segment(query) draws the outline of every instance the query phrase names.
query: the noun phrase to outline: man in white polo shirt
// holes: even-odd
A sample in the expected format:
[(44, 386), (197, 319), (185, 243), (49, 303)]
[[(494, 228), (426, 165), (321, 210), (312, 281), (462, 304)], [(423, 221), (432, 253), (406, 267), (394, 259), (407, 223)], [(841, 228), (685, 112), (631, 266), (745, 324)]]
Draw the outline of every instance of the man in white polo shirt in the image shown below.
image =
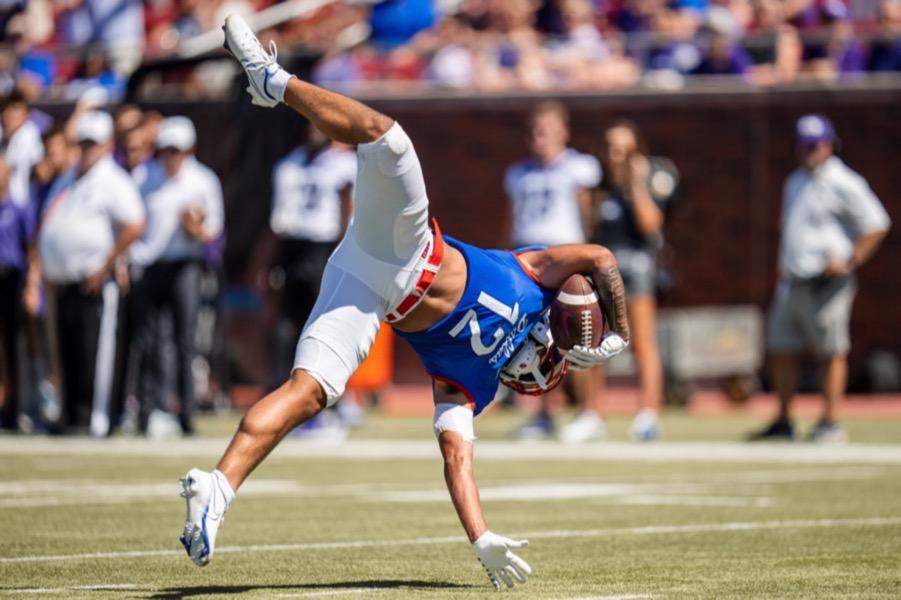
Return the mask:
[(48, 200), (40, 218), (38, 248), (43, 274), (54, 290), (63, 390), (63, 429), (77, 433), (89, 431), (94, 435), (105, 435), (109, 430), (108, 409), (115, 351), (116, 317), (119, 291), (111, 275), (122, 256), (143, 231), (144, 210), (136, 187), (127, 173), (116, 164), (112, 157), (113, 122), (110, 116), (102, 112), (88, 112), (81, 116), (76, 126), (76, 137), (81, 153), (78, 165), (55, 180), (48, 194)]
[(823, 374), (824, 411), (809, 436), (811, 441), (842, 442), (847, 436), (837, 421), (837, 412), (845, 391), (847, 375), (847, 354), (850, 349), (849, 327), (852, 305), (857, 288), (854, 272), (872, 256), (890, 228), (890, 218), (864, 179), (833, 154), (837, 138), (831, 122), (823, 115), (809, 114), (799, 118), (796, 127), (796, 143), (800, 165), (786, 180), (783, 195), (782, 238), (779, 263), (781, 276), (769, 314), (768, 339), (773, 381), (780, 403), (779, 415), (768, 427), (752, 435), (752, 439), (791, 439), (795, 437), (790, 411), (790, 403), (796, 387), (798, 354), (807, 349), (821, 362)]
[[(161, 349), (166, 347), (166, 332), (173, 331), (176, 354), (176, 385), (180, 403), (179, 420), (182, 432), (188, 434), (193, 432), (194, 395), (192, 365), (196, 351), (194, 338), (201, 297), (201, 280), (205, 245), (219, 238), (223, 230), (224, 214), (221, 184), (215, 173), (195, 159), (196, 130), (188, 117), (176, 116), (162, 120), (156, 140), (158, 158), (149, 165), (147, 177), (140, 189), (148, 214), (146, 232), (130, 251), (131, 260), (145, 270), (135, 290), (138, 315), (136, 351), (143, 359), (138, 390), (146, 416), (155, 410), (166, 412), (165, 397), (166, 386), (163, 376)], [(163, 327), (163, 315), (171, 315), (173, 328)]]

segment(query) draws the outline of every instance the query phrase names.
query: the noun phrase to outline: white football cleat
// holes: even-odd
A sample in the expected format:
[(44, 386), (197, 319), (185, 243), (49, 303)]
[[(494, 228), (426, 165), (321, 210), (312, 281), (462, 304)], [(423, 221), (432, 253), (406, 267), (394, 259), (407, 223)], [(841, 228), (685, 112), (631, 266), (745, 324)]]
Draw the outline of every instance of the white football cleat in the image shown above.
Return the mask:
[(633, 441), (644, 442), (654, 441), (660, 437), (661, 432), (661, 428), (659, 416), (657, 412), (649, 408), (645, 408), (638, 412), (633, 420), (630, 430), (630, 435)]
[(181, 495), (186, 501), (187, 514), (184, 529), (180, 540), (191, 560), (200, 567), (208, 564), (213, 553), (216, 536), (233, 493), (221, 473), (209, 473), (193, 468), (180, 480), (182, 488)]
[(236, 58), (247, 75), (250, 84), (247, 91), (255, 105), (265, 107), (274, 107), (282, 100), (286, 83), (291, 76), (277, 64), (277, 48), (274, 41), (270, 42), (269, 52), (266, 51), (244, 19), (236, 13), (228, 16), (222, 28), (225, 34), (224, 48)]
[(560, 439), (563, 443), (572, 444), (578, 444), (593, 441), (597, 441), (606, 437), (607, 432), (605, 423), (596, 412), (589, 410), (583, 410), (576, 418), (561, 429), (560, 434)]

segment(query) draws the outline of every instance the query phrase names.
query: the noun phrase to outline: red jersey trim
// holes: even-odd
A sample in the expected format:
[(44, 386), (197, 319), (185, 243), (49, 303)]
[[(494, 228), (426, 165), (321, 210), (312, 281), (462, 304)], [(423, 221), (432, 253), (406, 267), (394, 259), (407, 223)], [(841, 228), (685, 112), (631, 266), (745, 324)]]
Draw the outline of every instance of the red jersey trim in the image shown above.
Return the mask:
[(523, 253), (513, 253), (513, 255), (520, 267), (530, 279), (531, 279), (536, 283), (543, 288), (546, 288), (543, 284), (539, 279), (532, 269), (526, 262), (522, 260), (521, 255)]
[(432, 379), (451, 386), (461, 392), (467, 398), (470, 409), (475, 413), (476, 404), (473, 395), (462, 385), (448, 378), (434, 375), (431, 375)]

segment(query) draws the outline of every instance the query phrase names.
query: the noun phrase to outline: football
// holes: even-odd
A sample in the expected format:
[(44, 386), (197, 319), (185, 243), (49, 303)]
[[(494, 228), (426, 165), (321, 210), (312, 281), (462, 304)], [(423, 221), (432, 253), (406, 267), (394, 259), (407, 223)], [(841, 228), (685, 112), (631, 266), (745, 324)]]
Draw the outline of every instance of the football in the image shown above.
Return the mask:
[(605, 321), (598, 300), (598, 294), (589, 278), (580, 274), (574, 274), (567, 279), (560, 288), (551, 307), (550, 316), (550, 326), (553, 339), (559, 348), (567, 350), (576, 345), (595, 347), (599, 345), (605, 330)]

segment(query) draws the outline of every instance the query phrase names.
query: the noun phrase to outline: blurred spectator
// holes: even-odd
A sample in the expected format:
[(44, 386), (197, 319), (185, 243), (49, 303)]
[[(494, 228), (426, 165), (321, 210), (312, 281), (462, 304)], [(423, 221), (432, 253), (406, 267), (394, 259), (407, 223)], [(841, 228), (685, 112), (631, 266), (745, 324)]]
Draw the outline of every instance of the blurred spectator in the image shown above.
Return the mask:
[(786, 23), (786, 4), (779, 0), (755, 0), (753, 30), (745, 39), (745, 48), (749, 54), (754, 65), (751, 71), (750, 81), (759, 85), (767, 86), (795, 81), (801, 69), (803, 48), (796, 30)]
[(774, 386), (780, 402), (779, 415), (766, 428), (752, 435), (750, 439), (790, 439), (796, 436), (789, 409), (797, 382), (797, 358), (806, 349), (821, 362), (824, 400), (823, 414), (808, 436), (811, 441), (842, 442), (847, 438), (837, 419), (847, 380), (847, 354), (850, 348), (849, 328), (852, 305), (857, 287), (854, 272), (871, 257), (887, 233), (890, 223), (888, 215), (863, 178), (844, 164), (834, 153), (838, 140), (831, 121), (822, 115), (808, 114), (799, 119), (796, 126), (795, 139), (800, 166), (787, 177), (783, 193), (782, 236), (779, 263), (781, 277), (770, 309), (767, 335)]
[[(271, 278), (275, 287), (281, 289), (280, 315), (275, 330), (271, 380), (273, 389), (292, 368), (297, 339), (311, 312), (319, 292), (320, 281), (328, 259), (346, 229), (352, 210), (353, 185), (356, 177), (357, 155), (349, 146), (330, 140), (311, 125), (307, 143), (298, 147), (276, 164), (272, 176), (273, 195), (270, 227), (279, 240), (277, 262)], [(319, 429), (323, 435), (338, 426), (329, 414), (304, 425), (304, 430)]]
[[(54, 330), (50, 325), (46, 300), (47, 293), (42, 281), (40, 263), (34, 239), (29, 249), (29, 269), (23, 294), (26, 317), (24, 322), (26, 343), (30, 372), (30, 395), (26, 408), (32, 430), (44, 430), (47, 426), (59, 420), (60, 406), (59, 393), (61, 380), (58, 363), (55, 359), (57, 343)], [(35, 215), (41, 215), (47, 203), (50, 191), (57, 179), (74, 166), (78, 156), (78, 149), (70, 144), (62, 127), (51, 127), (43, 136), (44, 156), (33, 168), (31, 176), (31, 209)]]
[[(601, 176), (600, 166), (595, 158), (568, 148), (569, 134), (569, 115), (564, 106), (554, 101), (537, 105), (528, 118), (526, 138), (531, 156), (509, 167), (505, 175), (504, 186), (509, 199), (512, 218), (511, 242), (514, 247), (574, 243), (584, 243), (589, 226), (591, 203), (591, 190), (599, 184)], [(601, 437), (606, 433), (597, 412), (593, 408), (596, 372), (580, 371), (570, 374), (568, 386), (575, 401), (585, 411), (560, 432), (565, 441), (580, 442)], [(554, 430), (546, 395), (542, 397), (539, 412), (531, 421), (520, 428), (516, 435), (521, 438), (537, 438), (550, 436)]]
[(565, 107), (557, 102), (544, 102), (532, 111), (527, 123), (527, 140), (531, 157), (512, 165), (505, 174), (504, 185), (510, 204), (512, 219), (511, 243), (515, 246), (584, 243), (590, 212), (591, 196), (589, 191), (600, 182), (600, 166), (593, 157), (568, 148), (569, 134), (569, 115)]
[(879, 16), (879, 31), (871, 47), (867, 68), (871, 71), (901, 71), (901, 0), (883, 0), (880, 5)]
[(102, 436), (109, 431), (108, 409), (112, 383), (118, 290), (112, 276), (117, 263), (143, 230), (144, 209), (136, 188), (128, 176), (112, 159), (113, 122), (109, 114), (93, 111), (81, 115), (76, 125), (75, 136), (80, 148), (80, 156), (77, 166), (57, 179), (49, 192), (49, 200), (43, 211), (38, 236), (40, 263), (45, 279), (52, 285), (55, 296), (55, 323), (58, 330), (60, 364), (63, 386), (63, 419), (60, 425), (64, 431)]
[(721, 7), (715, 6), (708, 11), (707, 32), (707, 46), (703, 53), (700, 63), (693, 69), (692, 74), (711, 75), (743, 75), (748, 71), (751, 65), (751, 58), (745, 50), (737, 41), (740, 35), (740, 26), (730, 11)]
[(140, 63), (142, 50), (144, 43), (144, 12), (142, 0), (60, 0), (54, 4), (57, 11), (57, 33), (61, 42), (70, 46), (77, 47), (99, 46), (106, 53), (113, 70), (120, 74), (130, 73)]
[(786, 6), (787, 16), (791, 24), (801, 29), (817, 28), (830, 23), (840, 14), (842, 19), (850, 15), (850, 8), (847, 0), (782, 0)]
[(663, 9), (655, 12), (651, 17), (651, 45), (644, 63), (649, 72), (659, 71), (677, 74), (687, 74), (697, 68), (701, 60), (701, 54), (695, 39), (699, 26), (699, 22), (694, 13), (670, 9)]
[(52, 127), (42, 136), (43, 146), (43, 156), (34, 166), (31, 173), (30, 197), (36, 214), (41, 214), (48, 199), (49, 192), (55, 180), (72, 167), (77, 157), (76, 149), (72, 147), (67, 139), (65, 130), (60, 127)]
[(37, 125), (29, 120), (29, 107), (24, 96), (17, 89), (4, 99), (0, 115), (0, 124), (2, 124), (2, 141), (0, 145), (10, 170), (9, 195), (16, 204), (23, 206), (29, 201), (29, 180), (33, 166), (40, 160), (43, 154), (40, 131)]
[(808, 69), (816, 78), (830, 81), (843, 74), (862, 71), (867, 63), (863, 46), (854, 36), (853, 26), (850, 20), (850, 13), (846, 5), (838, 0), (829, 0), (822, 11), (825, 24), (825, 32), (805, 44), (803, 59)]
[(90, 91), (95, 94), (99, 94), (98, 90), (105, 92), (104, 101), (98, 104), (107, 104), (116, 102), (124, 95), (125, 81), (122, 75), (112, 69), (105, 53), (98, 49), (89, 49), (82, 57), (75, 75), (66, 85), (63, 91), (63, 98), (70, 100), (78, 100), (85, 92)]
[(602, 161), (604, 177), (597, 200), (595, 219), (596, 225), (592, 240), (609, 248), (615, 255), (625, 287), (631, 335), (630, 347), (637, 363), (640, 387), (639, 410), (632, 423), (631, 435), (635, 440), (645, 441), (654, 439), (660, 435), (659, 412), (662, 404), (663, 378), (656, 333), (657, 254), (663, 246), (662, 230), (666, 209), (674, 199), (678, 183), (678, 174), (672, 162), (662, 157), (650, 157), (638, 127), (630, 121), (622, 120), (614, 123), (604, 133)]
[(34, 232), (34, 216), (30, 208), (14, 203), (9, 193), (11, 170), (0, 154), (0, 336), (2, 340), (0, 348), (3, 358), (0, 368), (3, 384), (3, 405), (0, 414), (0, 429), (18, 430), (20, 404), (19, 357), (18, 341), (22, 318), (22, 292), (28, 266), (27, 251)]
[(371, 32), (371, 41), (378, 46), (393, 47), (407, 42), (418, 32), (432, 27), (436, 21), (436, 11), (432, 0), (382, 0), (373, 5), (370, 18)]
[[(147, 207), (147, 226), (144, 236), (134, 246), (130, 254), (132, 261), (144, 269), (134, 287), (135, 301), (139, 317), (135, 338), (137, 348), (134, 355), (140, 358), (139, 389), (148, 436), (155, 437), (169, 435), (167, 396), (163, 352), (174, 345), (176, 357), (176, 388), (179, 400), (178, 423), (183, 434), (192, 435), (195, 400), (192, 366), (196, 352), (195, 337), (201, 294), (200, 284), (206, 244), (218, 239), (224, 227), (224, 212), (221, 185), (217, 176), (195, 158), (196, 132), (193, 124), (187, 117), (175, 116), (162, 120), (155, 141), (158, 157), (148, 169), (148, 176), (140, 189)], [(164, 326), (166, 315), (172, 317), (172, 329)]]
[(127, 104), (119, 107), (116, 111), (114, 117), (116, 143), (114, 156), (117, 162), (131, 174), (136, 183), (140, 186), (145, 182), (148, 176), (151, 163), (154, 157), (154, 147), (158, 126), (155, 113), (145, 113), (136, 106)]

